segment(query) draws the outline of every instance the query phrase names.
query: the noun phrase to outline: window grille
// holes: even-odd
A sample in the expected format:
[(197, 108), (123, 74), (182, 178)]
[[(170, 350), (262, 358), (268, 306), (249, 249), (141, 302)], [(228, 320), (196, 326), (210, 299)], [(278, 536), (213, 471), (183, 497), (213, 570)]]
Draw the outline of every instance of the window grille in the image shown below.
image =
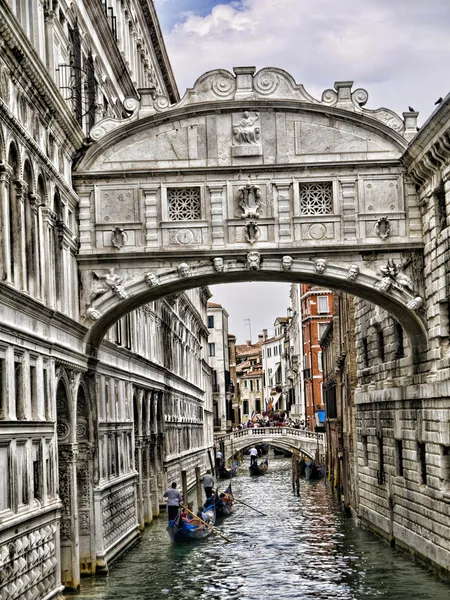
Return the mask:
[(200, 188), (170, 188), (167, 190), (168, 202), (168, 216), (170, 221), (187, 221), (200, 220), (201, 215)]
[(331, 214), (333, 209), (332, 184), (331, 182), (327, 182), (323, 183), (300, 183), (300, 197), (301, 215), (322, 215)]

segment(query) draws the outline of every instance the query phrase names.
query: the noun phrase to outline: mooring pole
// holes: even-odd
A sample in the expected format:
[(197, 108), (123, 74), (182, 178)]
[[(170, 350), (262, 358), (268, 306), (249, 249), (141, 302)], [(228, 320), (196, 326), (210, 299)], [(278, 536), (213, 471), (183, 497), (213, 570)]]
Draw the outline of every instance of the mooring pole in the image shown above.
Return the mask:
[(296, 486), (297, 496), (300, 497), (300, 471), (299, 458), (296, 454), (295, 458), (296, 466), (295, 473), (296, 471)]
[(186, 505), (188, 505), (188, 493), (187, 478), (187, 474), (186, 470), (182, 470), (181, 474), (182, 480), (182, 488), (183, 500)]
[(201, 470), (199, 466), (196, 466), (195, 469), (196, 482), (197, 490), (197, 506), (199, 510), (203, 504), (202, 488), (201, 483)]
[(295, 485), (296, 477), (295, 473), (296, 465), (295, 454), (292, 454), (292, 489), (294, 493), (295, 491)]

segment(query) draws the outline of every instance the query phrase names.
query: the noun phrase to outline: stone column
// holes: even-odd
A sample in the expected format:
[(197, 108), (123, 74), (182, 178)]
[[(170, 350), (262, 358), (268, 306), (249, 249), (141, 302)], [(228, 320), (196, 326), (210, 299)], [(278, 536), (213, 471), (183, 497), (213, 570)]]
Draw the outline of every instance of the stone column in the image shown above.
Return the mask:
[(40, 299), (42, 298), (40, 274), (40, 252), (41, 248), (40, 241), (39, 216), (40, 197), (35, 194), (30, 194), (31, 210), (31, 214), (33, 222), (34, 233), (34, 237), (32, 237), (31, 241), (34, 247), (34, 288), (33, 292), (35, 298)]
[(45, 57), (46, 65), (49, 72), (53, 75), (54, 71), (54, 60), (53, 37), (53, 27), (55, 15), (55, 11), (46, 9), (44, 12), (45, 32), (45, 46), (46, 44)]
[(276, 185), (278, 193), (278, 204), (279, 242), (280, 244), (292, 242), (292, 224), (291, 207), (290, 190), (291, 184), (290, 182), (284, 183), (277, 182)]
[(77, 486), (76, 459), (77, 461), (77, 444), (73, 443), (58, 445), (59, 487), (59, 495), (63, 504), (60, 526), (61, 564), (61, 577), (63, 585), (67, 588), (73, 590), (78, 590), (80, 583), (79, 552), (78, 527)]
[(141, 187), (143, 191), (144, 195), (145, 218), (146, 236), (146, 248), (153, 248), (161, 246), (161, 236), (158, 221), (158, 202), (157, 195), (160, 188), (160, 184), (143, 184)]
[(344, 240), (357, 240), (357, 226), (356, 222), (357, 210), (356, 204), (355, 183), (355, 178), (341, 178), (340, 182), (342, 190), (342, 195), (343, 199), (342, 206), (342, 217), (343, 221), (342, 226), (343, 227), (342, 236)]
[(0, 275), (1, 279), (7, 283), (12, 283), (11, 264), (11, 245), (9, 225), (10, 214), (9, 197), (9, 186), (11, 183), (12, 169), (9, 165), (3, 164), (0, 167), (0, 236), (1, 244), (1, 258), (0, 262), (1, 270)]
[(223, 191), (224, 185), (219, 183), (217, 184), (209, 184), (208, 188), (210, 192), (211, 216), (211, 241), (213, 247), (225, 247), (225, 216), (226, 212), (224, 204)]

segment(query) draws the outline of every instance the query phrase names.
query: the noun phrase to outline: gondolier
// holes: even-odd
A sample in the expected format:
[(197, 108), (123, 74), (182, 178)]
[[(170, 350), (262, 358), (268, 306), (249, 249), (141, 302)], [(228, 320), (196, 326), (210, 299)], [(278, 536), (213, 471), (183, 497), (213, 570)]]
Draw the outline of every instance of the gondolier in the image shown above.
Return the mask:
[(206, 497), (208, 499), (212, 497), (213, 492), (214, 480), (210, 473), (210, 471), (209, 471), (202, 477), (202, 481), (204, 486)]
[(258, 450), (253, 446), (250, 450), (249, 455), (250, 453), (250, 464), (251, 466), (257, 463), (258, 454)]
[(176, 488), (176, 482), (172, 482), (171, 487), (162, 495), (168, 499), (167, 505), (168, 513), (168, 520), (173, 521), (177, 517), (179, 509), (180, 503), (183, 499), (182, 494)]

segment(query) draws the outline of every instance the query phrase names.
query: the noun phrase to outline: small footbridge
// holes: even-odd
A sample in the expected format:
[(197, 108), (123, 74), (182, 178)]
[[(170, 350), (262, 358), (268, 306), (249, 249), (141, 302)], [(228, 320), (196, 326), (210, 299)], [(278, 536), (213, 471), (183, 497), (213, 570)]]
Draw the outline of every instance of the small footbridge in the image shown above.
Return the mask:
[(254, 428), (248, 428), (224, 434), (214, 434), (214, 440), (216, 447), (223, 446), (225, 460), (229, 460), (236, 453), (257, 444), (267, 444), (274, 447), (294, 453), (302, 453), (310, 458), (314, 458), (317, 452), (322, 457), (325, 453), (325, 434), (319, 433), (288, 427), (256, 427)]

